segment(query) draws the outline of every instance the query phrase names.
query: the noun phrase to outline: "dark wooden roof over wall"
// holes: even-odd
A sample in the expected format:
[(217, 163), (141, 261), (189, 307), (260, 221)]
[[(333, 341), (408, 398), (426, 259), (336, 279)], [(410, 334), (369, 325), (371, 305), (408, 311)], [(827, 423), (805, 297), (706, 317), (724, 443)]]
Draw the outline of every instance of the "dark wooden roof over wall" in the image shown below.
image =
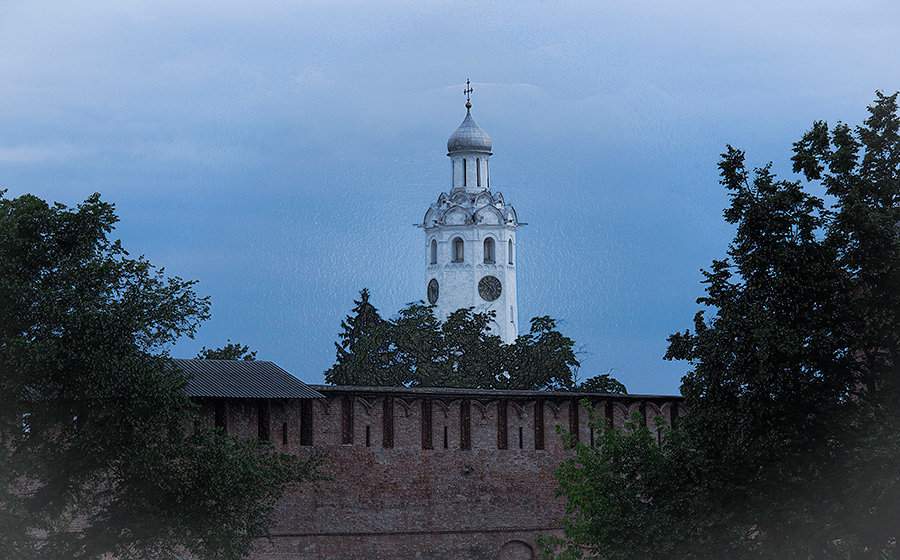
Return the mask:
[(188, 383), (187, 392), (190, 397), (250, 398), (298, 398), (303, 399), (324, 398), (324, 396), (272, 362), (262, 361), (193, 359), (173, 359), (174, 365), (192, 377)]

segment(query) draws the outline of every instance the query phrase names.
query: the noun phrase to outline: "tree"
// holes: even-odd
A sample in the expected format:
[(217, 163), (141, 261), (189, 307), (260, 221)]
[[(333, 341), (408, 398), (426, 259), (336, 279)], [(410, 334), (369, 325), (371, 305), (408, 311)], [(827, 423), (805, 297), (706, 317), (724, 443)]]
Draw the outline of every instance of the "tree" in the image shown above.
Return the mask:
[(518, 338), (513, 345), (505, 345), (500, 338), (489, 331), (494, 318), (493, 312), (478, 312), (471, 308), (455, 310), (443, 323), (434, 316), (433, 307), (420, 302), (408, 304), (393, 320), (382, 320), (370, 303), (368, 290), (363, 290), (352, 313), (342, 324), (341, 343), (337, 345), (336, 363), (326, 374), (326, 381), (334, 384), (396, 386), (452, 387), (495, 389), (533, 389), (572, 390), (576, 388), (573, 379), (579, 364), (575, 356), (573, 341), (560, 333), (554, 320), (548, 317), (533, 318), (530, 332)]
[(326, 383), (340, 385), (392, 385), (402, 383), (397, 375), (396, 358), (388, 333), (388, 322), (382, 319), (377, 310), (369, 301), (370, 295), (368, 290), (363, 288), (360, 293), (360, 299), (354, 301), (355, 305), (352, 311), (341, 324), (340, 343), (335, 343), (336, 353), (336, 364), (325, 373)]
[(255, 361), (256, 357), (256, 351), (251, 351), (249, 346), (231, 342), (228, 338), (226, 344), (221, 347), (213, 349), (209, 349), (204, 346), (198, 354), (196, 358), (203, 359), (235, 360), (250, 361)]
[(521, 335), (510, 349), (509, 372), (506, 385), (512, 389), (571, 390), (575, 388), (573, 377), (573, 373), (580, 365), (574, 353), (574, 341), (557, 331), (556, 321), (547, 316), (532, 318), (529, 334)]
[(794, 169), (812, 183), (821, 183), (834, 204), (829, 208), (798, 181), (777, 180), (769, 166), (747, 172), (744, 153), (729, 146), (720, 161), (721, 181), (732, 197), (724, 218), (737, 228), (726, 259), (715, 261), (704, 275), (705, 292), (692, 329), (670, 336), (667, 357), (692, 363), (681, 388), (687, 413), (675, 431), (666, 431), (662, 447), (654, 444), (645, 428), (634, 424), (622, 432), (607, 427), (598, 448), (577, 447), (576, 456), (557, 471), (567, 505), (562, 557), (641, 558), (675, 555), (680, 558), (876, 558), (895, 557), (900, 516), (900, 331), (897, 315), (900, 311), (900, 130), (896, 95), (878, 95), (863, 126), (817, 124), (794, 146)]
[(577, 385), (577, 390), (581, 392), (611, 393), (614, 394), (626, 394), (627, 390), (624, 384), (612, 377), (609, 372), (604, 374), (599, 374), (584, 381)]
[(420, 302), (410, 304), (400, 311), (390, 328), (390, 337), (395, 347), (395, 359), (404, 373), (395, 384), (401, 385), (414, 384), (419, 386), (432, 387), (440, 386), (454, 377), (455, 360), (447, 353), (445, 337), (441, 322), (433, 315), (433, 308)]
[(197, 408), (185, 394), (187, 379), (170, 362), (163, 350), (182, 335), (191, 335), (208, 314), (209, 302), (192, 291), (195, 283), (168, 276), (142, 258), (130, 259), (120, 242), (108, 239), (117, 219), (112, 205), (93, 195), (73, 210), (57, 203), (52, 206), (31, 194), (8, 200), (0, 194), (0, 558), (98, 558), (106, 554), (122, 558), (174, 558), (189, 554), (202, 559), (235, 559), (247, 555), (253, 538), (266, 535), (273, 505), (288, 484), (310, 476), (310, 465), (292, 456), (281, 455), (254, 439), (235, 439), (197, 424)]
[[(432, 380), (431, 385), (440, 387), (495, 388), (505, 383), (506, 357), (508, 350), (500, 338), (489, 331), (489, 327), (494, 319), (494, 312), (481, 313), (469, 308), (453, 311), (441, 326), (444, 344), (441, 354), (449, 364), (447, 378)], [(425, 385), (419, 380), (414, 380), (415, 385)]]

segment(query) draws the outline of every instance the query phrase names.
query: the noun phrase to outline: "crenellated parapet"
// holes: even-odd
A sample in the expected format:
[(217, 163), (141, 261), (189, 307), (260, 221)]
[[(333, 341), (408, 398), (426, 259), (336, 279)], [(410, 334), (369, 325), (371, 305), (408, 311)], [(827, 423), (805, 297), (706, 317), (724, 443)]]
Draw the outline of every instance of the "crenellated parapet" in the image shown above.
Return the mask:
[[(324, 457), (321, 469), (327, 480), (291, 490), (277, 505), (271, 539), (259, 542), (252, 557), (265, 560), (339, 558), (350, 560), (375, 558), (537, 558), (537, 535), (559, 535), (565, 503), (556, 494), (555, 470), (573, 451), (557, 433), (557, 426), (576, 436), (584, 444), (593, 445), (598, 435), (588, 419), (592, 414), (621, 428), (635, 414), (660, 439), (657, 417), (663, 426), (676, 426), (685, 409), (679, 396), (536, 391), (306, 385), (298, 382), (274, 392), (260, 392), (251, 378), (237, 379), (231, 374), (239, 370), (282, 379), (282, 370), (272, 372), (240, 363), (208, 363), (198, 360), (178, 360), (184, 368), (195, 372), (193, 396), (200, 403), (202, 420), (239, 437), (258, 437), (270, 441), (276, 450), (306, 458), (317, 454)], [(243, 384), (239, 391), (231, 380)]]
[[(557, 425), (590, 446), (597, 435), (588, 420), (592, 413), (621, 427), (636, 412), (658, 438), (656, 418), (661, 417), (663, 426), (675, 425), (684, 412), (680, 397), (651, 395), (429, 388), (312, 386), (323, 398), (279, 401), (263, 405), (258, 401), (232, 402), (229, 432), (251, 436), (269, 432), (275, 448), (305, 457), (324, 453), (322, 471), (329, 479), (291, 492), (278, 504), (270, 541), (260, 541), (252, 558), (272, 560), (279, 558), (305, 559), (432, 558), (538, 558), (538, 535), (559, 535), (565, 503), (556, 494), (555, 469), (573, 452), (557, 433)], [(255, 423), (263, 418), (276, 424), (269, 430), (259, 430)], [(264, 405), (267, 414), (257, 413)]]
[(314, 402), (321, 414), (316, 420), (325, 424), (314, 428), (313, 446), (353, 445), (372, 448), (416, 450), (508, 450), (533, 451), (564, 450), (561, 439), (556, 435), (556, 426), (561, 426), (582, 442), (591, 445), (596, 435), (589, 421), (590, 414), (609, 420), (613, 426), (621, 427), (637, 413), (653, 434), (659, 437), (656, 419), (661, 418), (663, 426), (677, 425), (678, 419), (684, 412), (680, 397), (667, 396), (535, 391), (476, 390), (472, 389), (312, 386), (326, 397)]

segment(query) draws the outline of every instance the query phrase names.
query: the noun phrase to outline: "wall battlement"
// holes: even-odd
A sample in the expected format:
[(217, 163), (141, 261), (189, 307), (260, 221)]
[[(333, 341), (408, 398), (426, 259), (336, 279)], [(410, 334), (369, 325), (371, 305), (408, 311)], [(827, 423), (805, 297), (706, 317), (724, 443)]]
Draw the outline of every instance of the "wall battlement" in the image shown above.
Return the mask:
[(554, 470), (570, 453), (556, 432), (556, 425), (576, 434), (581, 442), (591, 445), (594, 435), (580, 401), (585, 398), (594, 412), (620, 426), (636, 411), (642, 414), (652, 432), (658, 432), (653, 419), (660, 415), (669, 426), (683, 413), (680, 397), (557, 392), (451, 389), (313, 386), (325, 399), (200, 399), (206, 421), (224, 420), (228, 433), (248, 437), (268, 436), (278, 450), (307, 457), (318, 451), (326, 455), (322, 473), (332, 479), (289, 492), (278, 506), (271, 541), (260, 541), (253, 556), (260, 559), (313, 559), (334, 558), (523, 559), (537, 558), (536, 536), (558, 533), (564, 504), (555, 494)]

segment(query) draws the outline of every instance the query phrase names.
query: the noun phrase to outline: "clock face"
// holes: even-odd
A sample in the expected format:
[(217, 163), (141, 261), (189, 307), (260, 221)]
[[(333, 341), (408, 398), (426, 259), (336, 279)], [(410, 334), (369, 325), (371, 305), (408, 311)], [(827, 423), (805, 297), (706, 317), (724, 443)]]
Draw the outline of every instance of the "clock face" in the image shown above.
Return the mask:
[(485, 276), (479, 281), (478, 288), (479, 294), (485, 301), (494, 301), (501, 295), (502, 287), (500, 280), (493, 276)]
[(439, 285), (436, 279), (431, 279), (428, 284), (427, 291), (427, 296), (429, 303), (433, 305), (437, 302), (439, 295)]

